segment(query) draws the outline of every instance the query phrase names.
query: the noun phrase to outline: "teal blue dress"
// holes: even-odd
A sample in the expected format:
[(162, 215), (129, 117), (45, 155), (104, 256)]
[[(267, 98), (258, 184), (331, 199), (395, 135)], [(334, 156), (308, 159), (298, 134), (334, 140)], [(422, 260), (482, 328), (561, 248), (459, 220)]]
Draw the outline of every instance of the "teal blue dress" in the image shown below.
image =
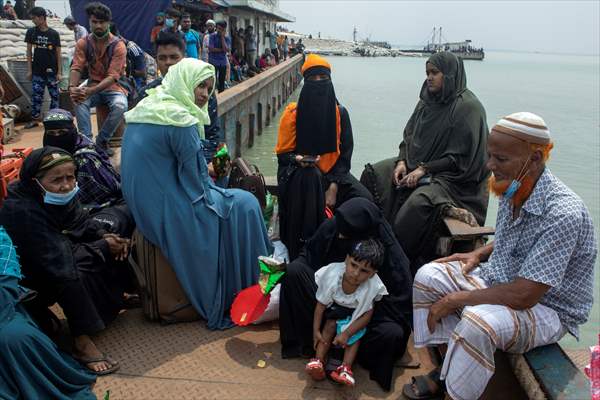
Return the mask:
[(21, 277), (20, 266), (12, 243), (4, 228), (0, 226), (0, 399), (97, 399), (90, 387), (96, 380), (95, 375), (87, 371), (68, 355), (60, 351), (54, 343), (45, 335), (40, 330), (29, 316), (20, 302), (29, 291), (17, 285)]
[(140, 123), (132, 123), (127, 125), (123, 141), (121, 159), (122, 192), (136, 222), (137, 228), (148, 240), (159, 247), (172, 266), (183, 288), (194, 307), (206, 321), (209, 329), (223, 329), (234, 326), (228, 314), (235, 295), (243, 289), (257, 283), (259, 271), (257, 256), (270, 254), (271, 249), (258, 200), (251, 194), (242, 190), (218, 188), (209, 176), (201, 141), (196, 127), (177, 127)]

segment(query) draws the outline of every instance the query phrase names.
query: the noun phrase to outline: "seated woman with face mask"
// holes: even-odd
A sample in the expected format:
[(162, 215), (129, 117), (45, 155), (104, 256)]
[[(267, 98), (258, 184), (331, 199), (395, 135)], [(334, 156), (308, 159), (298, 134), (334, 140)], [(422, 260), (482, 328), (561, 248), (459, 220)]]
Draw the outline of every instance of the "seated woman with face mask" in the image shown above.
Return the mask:
[(132, 227), (120, 223), (118, 214), (112, 214), (110, 207), (92, 217), (82, 207), (77, 195), (78, 191), (75, 162), (70, 153), (55, 147), (44, 147), (34, 151), (26, 159), (20, 172), (20, 181), (9, 186), (8, 196), (0, 212), (0, 222), (12, 239), (22, 265), (24, 279), (21, 284), (38, 292), (38, 296), (27, 305), (31, 315), (43, 325), (48, 314), (47, 307), (55, 303), (60, 305), (65, 315), (74, 339), (74, 357), (91, 372), (102, 375), (116, 371), (119, 365), (97, 349), (90, 336), (104, 329), (117, 315), (123, 307), (124, 292), (129, 286), (129, 273), (122, 261), (126, 258), (129, 248), (129, 240), (122, 237), (131, 234)]

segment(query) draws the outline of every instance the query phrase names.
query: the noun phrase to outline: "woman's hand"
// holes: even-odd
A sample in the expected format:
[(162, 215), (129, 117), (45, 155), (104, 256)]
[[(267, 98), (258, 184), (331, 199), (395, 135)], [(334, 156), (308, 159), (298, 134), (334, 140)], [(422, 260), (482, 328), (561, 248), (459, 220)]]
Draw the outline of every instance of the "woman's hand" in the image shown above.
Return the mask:
[(472, 271), (476, 267), (480, 264), (481, 260), (478, 251), (473, 251), (468, 253), (455, 253), (449, 256), (442, 258), (434, 260), (434, 262), (441, 263), (446, 263), (458, 261), (461, 265), (462, 273), (466, 275)]
[(422, 177), (426, 174), (426, 171), (421, 167), (419, 167), (413, 171), (400, 180), (399, 185), (400, 186), (405, 186), (411, 188), (412, 188), (416, 187), (419, 180)]
[(326, 206), (333, 210), (335, 208), (337, 197), (338, 187), (337, 183), (333, 182), (332, 182), (329, 187), (325, 193), (325, 200)]
[(207, 164), (208, 172), (210, 177), (215, 178), (217, 177), (215, 171), (214, 172), (214, 167), (212, 162), (210, 162)]
[(319, 160), (320, 160), (320, 156), (316, 156), (316, 158), (315, 162), (307, 162), (301, 161), (307, 156), (303, 155), (296, 155), (295, 157), (295, 161), (302, 167), (304, 168), (309, 167), (314, 167)]
[(336, 336), (333, 341), (333, 345), (337, 345), (343, 348), (347, 347), (349, 338), (349, 336), (347, 333), (347, 329)]
[(394, 185), (399, 186), (401, 181), (405, 176), (407, 172), (407, 169), (405, 161), (401, 160), (397, 163), (397, 164), (393, 172), (392, 180), (393, 180)]
[(118, 235), (111, 233), (107, 234), (103, 235), (103, 239), (108, 243), (110, 252), (113, 257), (118, 261), (122, 261), (126, 259), (129, 253), (130, 245), (130, 239), (122, 238)]

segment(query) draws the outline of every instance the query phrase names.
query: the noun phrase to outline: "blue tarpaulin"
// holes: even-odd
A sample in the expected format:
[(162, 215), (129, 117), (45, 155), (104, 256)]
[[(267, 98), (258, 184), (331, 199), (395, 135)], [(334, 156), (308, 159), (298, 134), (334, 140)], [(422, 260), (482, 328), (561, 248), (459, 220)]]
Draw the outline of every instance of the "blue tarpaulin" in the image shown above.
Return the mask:
[[(171, 0), (101, 0), (102, 3), (106, 5), (111, 9), (113, 22), (116, 24), (122, 36), (135, 42), (147, 52), (152, 53), (152, 47), (150, 41), (150, 34), (155, 22), (155, 17), (158, 12), (166, 10), (172, 4)], [(89, 29), (89, 24), (85, 9), (86, 5), (93, 1), (89, 0), (70, 0), (72, 15), (79, 24)]]

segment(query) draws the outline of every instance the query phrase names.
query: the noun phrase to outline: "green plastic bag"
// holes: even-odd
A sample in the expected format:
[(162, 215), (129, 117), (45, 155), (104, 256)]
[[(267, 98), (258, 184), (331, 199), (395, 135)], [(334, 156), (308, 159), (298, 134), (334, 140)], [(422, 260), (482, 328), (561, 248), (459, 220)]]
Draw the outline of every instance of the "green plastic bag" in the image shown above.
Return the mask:
[(258, 283), (263, 294), (268, 295), (285, 273), (286, 263), (270, 257), (260, 256), (258, 258), (260, 269), (259, 281)]
[(266, 204), (262, 211), (263, 213), (263, 217), (265, 225), (268, 229), (273, 214), (274, 208), (274, 206), (276, 199), (275, 197), (271, 195), (271, 193), (267, 191), (266, 194)]

